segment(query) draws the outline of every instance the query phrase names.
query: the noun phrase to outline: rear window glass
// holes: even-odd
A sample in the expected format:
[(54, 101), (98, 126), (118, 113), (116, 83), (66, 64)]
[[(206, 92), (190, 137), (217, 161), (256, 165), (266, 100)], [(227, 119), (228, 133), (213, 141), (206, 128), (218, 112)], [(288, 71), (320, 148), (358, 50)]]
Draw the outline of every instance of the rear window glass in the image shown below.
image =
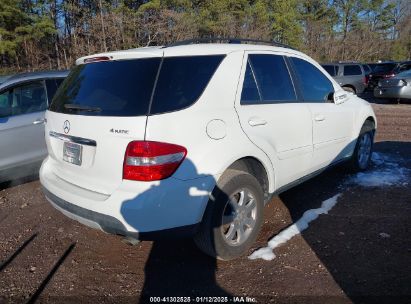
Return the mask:
[(359, 65), (347, 65), (345, 66), (344, 67), (344, 75), (347, 76), (357, 75), (361, 75), (362, 73), (361, 69)]
[(155, 79), (161, 58), (150, 58), (146, 59), (115, 61), (111, 61), (79, 65), (73, 68), (69, 75), (58, 89), (49, 110), (56, 112), (70, 114), (94, 115), (107, 116), (133, 116), (146, 115)]
[[(140, 116), (149, 114), (156, 114), (179, 110), (191, 105), (199, 98), (224, 56), (212, 56), (165, 57), (160, 68), (161, 58), (153, 58), (100, 62), (76, 66), (57, 91), (50, 108), (51, 111), (62, 113), (71, 114), (106, 116)], [(150, 111), (151, 96), (153, 98)], [(159, 67), (160, 71), (156, 82)]]
[(336, 70), (334, 65), (322, 65), (322, 66), (330, 75), (331, 76), (336, 76)]
[(393, 63), (389, 63), (387, 64), (380, 64), (376, 65), (376, 66), (373, 71), (375, 73), (383, 73), (392, 71), (395, 67), (397, 65)]
[(193, 104), (200, 97), (217, 68), (225, 55), (211, 55), (209, 56), (175, 57), (168, 57), (164, 58), (155, 90), (151, 107), (150, 114), (157, 114), (179, 110), (187, 107)]

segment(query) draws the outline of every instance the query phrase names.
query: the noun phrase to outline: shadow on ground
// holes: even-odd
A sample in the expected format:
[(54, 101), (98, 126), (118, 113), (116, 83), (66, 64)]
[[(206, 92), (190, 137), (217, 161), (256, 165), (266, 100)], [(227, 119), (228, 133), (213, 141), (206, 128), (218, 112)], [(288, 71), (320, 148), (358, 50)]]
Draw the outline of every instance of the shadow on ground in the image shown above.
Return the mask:
[[(315, 253), (343, 291), (355, 303), (410, 303), (411, 297), (411, 262), (410, 258), (411, 244), (409, 234), (411, 230), (411, 216), (410, 212), (411, 198), (410, 182), (407, 187), (401, 186), (360, 188), (354, 185), (344, 187), (343, 194), (329, 216), (322, 216), (311, 224), (309, 228), (302, 233), (302, 237)], [(341, 165), (311, 180), (280, 195), (281, 202), (286, 206), (294, 223), (302, 216), (305, 210), (320, 207), (322, 202), (340, 192), (339, 188), (343, 181), (349, 174)], [(411, 155), (411, 142), (380, 142), (375, 144), (375, 151), (379, 152), (396, 154), (400, 151), (407, 167), (411, 169), (409, 155)]]

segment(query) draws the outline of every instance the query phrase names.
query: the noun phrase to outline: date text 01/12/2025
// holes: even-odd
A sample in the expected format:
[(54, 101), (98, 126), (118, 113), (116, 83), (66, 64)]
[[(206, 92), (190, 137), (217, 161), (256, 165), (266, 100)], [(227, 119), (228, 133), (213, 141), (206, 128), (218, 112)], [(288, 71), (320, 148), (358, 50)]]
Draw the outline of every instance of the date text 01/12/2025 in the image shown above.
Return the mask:
[(189, 297), (178, 297), (172, 296), (174, 297), (150, 297), (150, 303), (257, 303), (257, 299), (253, 297), (243, 296), (237, 296), (229, 297), (225, 296), (219, 297), (209, 297), (205, 296)]

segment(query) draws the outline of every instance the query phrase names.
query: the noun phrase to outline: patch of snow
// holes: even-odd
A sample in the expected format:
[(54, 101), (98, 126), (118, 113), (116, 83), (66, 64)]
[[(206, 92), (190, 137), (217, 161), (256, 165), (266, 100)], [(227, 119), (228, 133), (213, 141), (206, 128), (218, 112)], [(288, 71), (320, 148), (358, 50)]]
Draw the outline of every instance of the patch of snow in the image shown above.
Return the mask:
[[(405, 186), (409, 184), (411, 170), (401, 166), (403, 160), (398, 156), (382, 153), (374, 152), (371, 159), (374, 167), (365, 172), (358, 173), (349, 178), (345, 184), (353, 184), (368, 187), (378, 187), (398, 185)], [(321, 208), (307, 210), (299, 220), (281, 232), (270, 240), (267, 247), (260, 248), (250, 255), (248, 259), (256, 259), (260, 258), (266, 260), (273, 260), (276, 256), (272, 250), (283, 244), (302, 231), (306, 229), (311, 221), (315, 220), (321, 214), (327, 214), (333, 208), (341, 194), (340, 193), (322, 202)], [(389, 234), (383, 232), (378, 235), (383, 238), (390, 238)], [(343, 189), (344, 184), (338, 188)], [(339, 235), (345, 235), (341, 231)]]
[(365, 187), (375, 187), (390, 186), (397, 185), (404, 186), (408, 185), (409, 176), (410, 170), (406, 168), (400, 166), (402, 159), (397, 156), (374, 152), (372, 156), (372, 162), (374, 163), (374, 167), (367, 171), (358, 173), (351, 177), (348, 182), (351, 184), (356, 184)]
[(268, 246), (259, 249), (252, 253), (249, 257), (249, 259), (256, 259), (260, 258), (266, 260), (272, 260), (276, 257), (273, 250), (282, 244), (286, 242), (296, 235), (300, 234), (304, 230), (308, 228), (310, 222), (314, 220), (321, 214), (327, 214), (336, 204), (338, 199), (341, 195), (341, 192), (328, 199), (322, 202), (321, 208), (307, 210), (299, 220), (284, 230), (274, 237), (268, 242)]

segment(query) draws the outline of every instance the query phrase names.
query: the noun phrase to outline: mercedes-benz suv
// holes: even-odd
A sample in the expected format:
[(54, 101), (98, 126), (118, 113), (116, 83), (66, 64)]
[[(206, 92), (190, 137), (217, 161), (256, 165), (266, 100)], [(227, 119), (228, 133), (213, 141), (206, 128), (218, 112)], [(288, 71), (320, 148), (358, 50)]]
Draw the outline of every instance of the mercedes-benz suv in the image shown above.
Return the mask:
[(165, 47), (151, 47), (93, 55), (78, 59), (75, 66), (58, 91), (46, 115), (46, 139), (49, 155), (42, 165), (40, 176), (46, 197), (62, 213), (82, 223), (106, 232), (140, 240), (192, 236), (203, 252), (221, 259), (231, 259), (243, 254), (255, 240), (263, 221), (263, 208), (272, 196), (313, 176), (328, 167), (346, 159), (355, 170), (365, 170), (369, 164), (377, 118), (367, 102), (343, 90), (319, 64), (305, 54), (281, 45), (246, 44), (236, 40), (231, 43), (181, 43)]

